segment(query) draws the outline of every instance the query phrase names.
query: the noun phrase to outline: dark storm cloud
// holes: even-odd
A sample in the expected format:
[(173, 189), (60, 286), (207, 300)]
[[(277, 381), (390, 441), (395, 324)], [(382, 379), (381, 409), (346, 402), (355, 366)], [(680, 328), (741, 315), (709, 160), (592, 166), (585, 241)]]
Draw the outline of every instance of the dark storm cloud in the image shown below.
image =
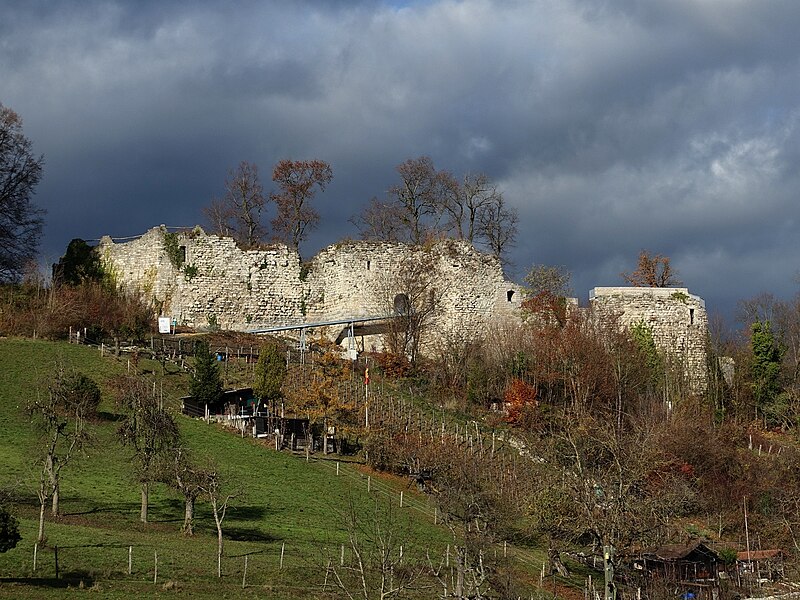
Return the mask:
[(154, 2), (18, 3), (5, 8), (0, 28), (0, 100), (23, 114), (26, 132), (48, 161), (37, 198), (49, 211), (44, 250), (52, 260), (72, 237), (137, 234), (156, 224), (189, 225), (202, 220), (200, 208), (221, 191), (226, 173), (242, 160), (256, 162), (267, 185), (271, 166), (282, 158), (321, 158), (333, 164), (334, 182), (318, 202), (324, 220), (305, 252), (355, 232), (346, 220), (394, 183), (394, 166), (408, 158), (429, 153), (437, 166), (457, 172), (484, 171), (496, 180), (521, 216), (519, 244), (513, 257), (520, 273), (533, 262), (564, 264), (575, 272), (575, 290), (584, 298), (590, 286), (620, 284), (619, 271), (632, 269), (640, 248), (671, 255), (686, 285), (726, 311), (737, 300), (766, 290), (785, 296), (794, 292), (793, 276), (800, 264), (797, 194), (799, 66), (800, 5), (793, 1), (683, 0), (660, 2), (593, 0), (374, 2)]

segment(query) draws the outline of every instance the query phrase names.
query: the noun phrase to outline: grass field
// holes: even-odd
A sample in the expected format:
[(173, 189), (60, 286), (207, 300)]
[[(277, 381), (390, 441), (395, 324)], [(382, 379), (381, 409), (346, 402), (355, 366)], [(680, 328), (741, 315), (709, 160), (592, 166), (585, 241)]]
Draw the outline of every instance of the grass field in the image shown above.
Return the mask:
[[(223, 471), (230, 489), (239, 493), (225, 522), (225, 553), (222, 580), (216, 578), (216, 533), (208, 505), (198, 504), (196, 536), (186, 538), (180, 534), (184, 506), (176, 494), (159, 485), (151, 493), (150, 524), (139, 523), (139, 489), (131, 474), (130, 453), (117, 442), (115, 408), (105, 389), (100, 420), (92, 426), (94, 441), (86, 456), (67, 466), (63, 472), (60, 519), (46, 518), (47, 548), (38, 548), (36, 572), (33, 563), (38, 511), (35, 489), (38, 480), (37, 437), (23, 410), (58, 359), (101, 382), (127, 371), (127, 359), (101, 358), (96, 348), (31, 340), (0, 339), (0, 486), (13, 492), (23, 539), (16, 548), (0, 555), (0, 597), (33, 598), (84, 595), (90, 588), (110, 598), (174, 595), (215, 598), (226, 597), (291, 598), (323, 597), (324, 564), (341, 559), (341, 547), (348, 538), (342, 515), (351, 506), (367, 523), (374, 518), (376, 502), (381, 515), (393, 505), (394, 525), (410, 558), (417, 549), (441, 557), (451, 540), (445, 529), (433, 525), (433, 508), (403, 480), (366, 473), (356, 465), (341, 462), (337, 476), (336, 460), (322, 461), (281, 453), (203, 422), (177, 416), (185, 445), (204, 461), (212, 461)], [(176, 397), (185, 386), (180, 375), (167, 375), (164, 387), (167, 404), (176, 407)], [(55, 580), (55, 546), (58, 550), (60, 578)], [(399, 492), (404, 491), (404, 507), (399, 509)], [(242, 587), (246, 556), (247, 564), (246, 587)], [(132, 559), (132, 573), (128, 574), (129, 551)], [(159, 574), (154, 584), (156, 554)], [(430, 597), (430, 589), (419, 597)]]

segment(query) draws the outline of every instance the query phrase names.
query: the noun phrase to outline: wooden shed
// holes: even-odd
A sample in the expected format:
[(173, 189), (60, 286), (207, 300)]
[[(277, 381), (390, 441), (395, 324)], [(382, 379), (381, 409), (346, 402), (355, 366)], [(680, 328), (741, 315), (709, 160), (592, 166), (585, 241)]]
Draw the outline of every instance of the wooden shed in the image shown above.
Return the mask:
[(254, 395), (253, 389), (248, 387), (229, 390), (224, 391), (220, 398), (215, 402), (207, 404), (201, 403), (190, 396), (181, 398), (182, 404), (182, 412), (190, 416), (203, 418), (207, 417), (240, 415), (245, 416), (253, 416), (262, 411), (258, 405), (258, 401)]
[(678, 583), (716, 583), (720, 561), (718, 554), (701, 540), (689, 544), (675, 545), (667, 545), (642, 551), (634, 564), (635, 568), (643, 571), (653, 578), (659, 578)]
[(736, 564), (737, 566), (737, 573), (744, 578), (754, 578), (760, 581), (775, 581), (784, 577), (784, 553), (779, 549), (769, 549), (767, 550), (755, 550), (738, 552)]

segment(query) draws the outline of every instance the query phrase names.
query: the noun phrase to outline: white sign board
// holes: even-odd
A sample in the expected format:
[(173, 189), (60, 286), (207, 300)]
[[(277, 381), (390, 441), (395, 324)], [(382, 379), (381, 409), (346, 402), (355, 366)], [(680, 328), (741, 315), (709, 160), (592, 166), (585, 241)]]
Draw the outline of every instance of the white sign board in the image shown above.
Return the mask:
[(160, 334), (169, 334), (171, 330), (170, 327), (171, 325), (171, 321), (170, 317), (158, 317), (158, 329)]

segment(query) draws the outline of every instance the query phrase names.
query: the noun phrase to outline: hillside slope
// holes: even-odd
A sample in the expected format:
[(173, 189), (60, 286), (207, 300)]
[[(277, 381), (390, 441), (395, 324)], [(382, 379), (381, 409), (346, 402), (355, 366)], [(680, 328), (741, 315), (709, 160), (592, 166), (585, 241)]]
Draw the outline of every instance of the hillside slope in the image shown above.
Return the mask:
[[(23, 538), (16, 548), (0, 556), (0, 596), (18, 598), (63, 597), (68, 584), (78, 595), (81, 586), (99, 588), (107, 598), (165, 594), (165, 588), (200, 597), (252, 597), (293, 598), (320, 597), (327, 561), (340, 561), (348, 535), (344, 517), (351, 511), (358, 515), (360, 525), (390, 521), (408, 557), (429, 550), (432, 556), (442, 556), (450, 539), (445, 531), (432, 523), (432, 511), (423, 497), (406, 488), (403, 481), (372, 480), (368, 494), (365, 475), (351, 465), (341, 464), (338, 477), (336, 463), (310, 460), (275, 451), (203, 422), (177, 416), (184, 443), (201, 461), (214, 462), (224, 474), (230, 490), (238, 493), (225, 520), (225, 552), (222, 581), (216, 578), (216, 532), (210, 510), (204, 502), (198, 506), (196, 536), (187, 539), (179, 533), (184, 507), (175, 493), (160, 485), (152, 491), (149, 524), (139, 523), (139, 489), (131, 474), (130, 454), (116, 439), (117, 416), (105, 381), (126, 371), (127, 364), (111, 357), (101, 359), (96, 349), (68, 344), (0, 338), (0, 486), (12, 492)], [(37, 436), (23, 409), (58, 359), (100, 382), (104, 393), (100, 419), (92, 425), (94, 440), (89, 453), (63, 470), (61, 518), (46, 517), (47, 548), (38, 549), (36, 572), (32, 568), (38, 512), (35, 490), (38, 482)], [(407, 497), (402, 510), (396, 504), (401, 488)], [(54, 580), (56, 545), (61, 579)], [(388, 504), (393, 504), (391, 519), (384, 517)], [(129, 552), (132, 559), (132, 574), (127, 575)], [(164, 388), (180, 388), (174, 381)], [(156, 559), (159, 577), (154, 582)], [(243, 589), (245, 563), (248, 571)], [(345, 549), (346, 564), (351, 550)]]

